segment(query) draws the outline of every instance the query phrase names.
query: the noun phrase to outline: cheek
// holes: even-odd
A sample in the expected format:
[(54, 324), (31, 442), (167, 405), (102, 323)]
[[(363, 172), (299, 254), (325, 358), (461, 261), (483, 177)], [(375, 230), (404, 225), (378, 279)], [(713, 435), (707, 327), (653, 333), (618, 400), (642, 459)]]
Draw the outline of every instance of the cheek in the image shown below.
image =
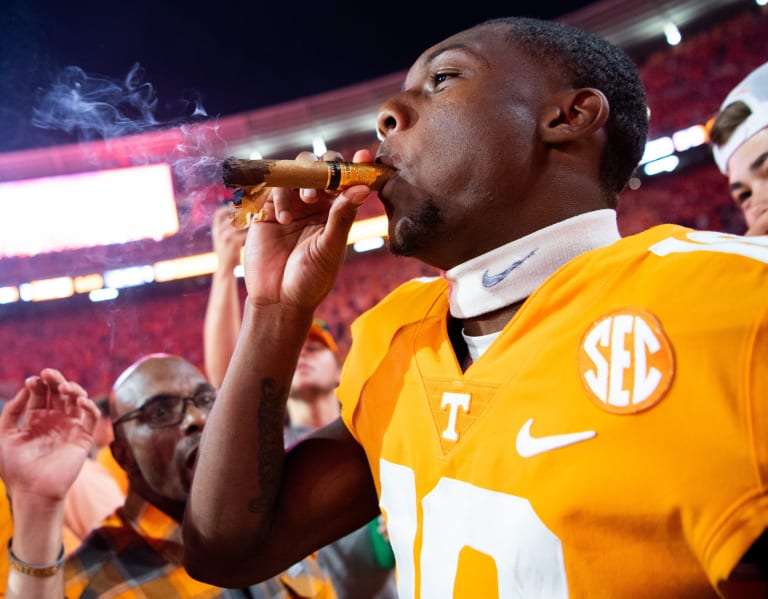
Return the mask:
[(174, 460), (176, 444), (176, 439), (169, 436), (157, 435), (152, 438), (146, 438), (144, 443), (134, 445), (137, 462), (143, 477), (151, 486), (157, 489), (163, 486), (174, 478)]

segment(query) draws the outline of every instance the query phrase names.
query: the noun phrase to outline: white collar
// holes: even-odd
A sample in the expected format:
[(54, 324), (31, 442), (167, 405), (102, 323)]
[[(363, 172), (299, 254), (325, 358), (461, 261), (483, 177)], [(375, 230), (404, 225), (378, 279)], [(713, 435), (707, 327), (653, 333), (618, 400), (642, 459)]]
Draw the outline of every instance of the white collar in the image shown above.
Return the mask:
[(494, 311), (526, 298), (560, 267), (577, 256), (592, 249), (609, 245), (620, 238), (616, 221), (616, 212), (611, 209), (603, 209), (575, 216), (549, 226), (483, 254), (443, 272), (442, 276), (449, 284), (450, 314), (457, 319), (470, 318)]

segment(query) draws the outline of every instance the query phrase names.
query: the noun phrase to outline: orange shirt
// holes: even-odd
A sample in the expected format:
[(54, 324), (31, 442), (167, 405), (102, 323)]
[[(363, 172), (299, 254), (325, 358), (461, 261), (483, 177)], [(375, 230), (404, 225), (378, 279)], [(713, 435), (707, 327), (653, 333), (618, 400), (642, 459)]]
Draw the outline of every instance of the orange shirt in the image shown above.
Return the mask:
[(117, 483), (105, 466), (92, 459), (86, 459), (80, 472), (68, 492), (65, 501), (63, 539), (66, 555), (71, 554), (92, 530), (100, 526), (103, 520), (124, 503), (125, 495), (120, 489)]
[(715, 589), (768, 524), (768, 438), (768, 239), (719, 235), (666, 225), (580, 256), (556, 271), (525, 303), (483, 355), (462, 373), (447, 335), (448, 289), (444, 280), (406, 283), (352, 325), (353, 343), (338, 392), (346, 425), (366, 450), (396, 557), (401, 595), (415, 597), (565, 597), (578, 598), (717, 597)]
[(7, 553), (7, 549), (8, 543), (13, 533), (13, 524), (10, 506), (4, 482), (0, 478), (0, 597), (4, 596), (7, 582), (9, 565)]
[(100, 449), (96, 457), (96, 461), (103, 465), (108, 470), (115, 480), (123, 494), (126, 495), (128, 490), (128, 481), (126, 473), (123, 469), (115, 460), (109, 446), (106, 446)]

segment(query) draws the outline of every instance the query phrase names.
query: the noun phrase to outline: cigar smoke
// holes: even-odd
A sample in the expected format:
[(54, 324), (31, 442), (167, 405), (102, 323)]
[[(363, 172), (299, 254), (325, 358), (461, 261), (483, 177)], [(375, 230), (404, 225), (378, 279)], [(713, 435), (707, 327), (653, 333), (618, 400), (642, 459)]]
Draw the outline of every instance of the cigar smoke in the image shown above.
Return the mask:
[[(200, 209), (199, 203), (206, 200), (216, 185), (220, 185), (222, 160), (216, 156), (226, 155), (226, 143), (219, 137), (217, 119), (210, 119), (197, 93), (191, 91), (189, 97), (178, 99), (178, 114), (169, 118), (159, 118), (158, 113), (173, 110), (166, 103), (161, 106), (154, 86), (145, 79), (145, 70), (136, 62), (122, 81), (99, 75), (90, 75), (77, 66), (66, 67), (54, 79), (50, 87), (40, 94), (39, 101), (32, 114), (32, 124), (38, 128), (66, 133), (77, 142), (105, 140), (162, 129), (177, 128), (181, 133), (181, 139), (170, 156), (162, 157), (171, 165), (180, 213), (181, 226), (185, 219), (208, 221), (205, 215), (194, 216)], [(138, 152), (131, 155), (131, 162), (134, 167), (158, 160)], [(98, 164), (102, 157), (92, 155), (91, 162), (95, 169), (113, 165)]]
[(59, 130), (76, 136), (79, 141), (89, 141), (97, 139), (106, 139), (150, 130), (161, 124), (155, 116), (157, 99), (153, 85), (143, 81), (144, 70), (137, 62), (121, 83), (99, 76), (89, 76), (80, 67), (68, 66), (55, 78), (50, 89), (42, 94), (39, 105), (32, 110), (32, 125), (43, 129)]

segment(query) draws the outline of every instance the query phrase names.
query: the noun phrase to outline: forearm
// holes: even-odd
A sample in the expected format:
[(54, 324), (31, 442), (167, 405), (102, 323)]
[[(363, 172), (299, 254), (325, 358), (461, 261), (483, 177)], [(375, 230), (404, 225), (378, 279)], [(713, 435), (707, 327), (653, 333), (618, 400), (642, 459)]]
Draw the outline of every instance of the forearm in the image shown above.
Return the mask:
[(229, 268), (219, 269), (213, 274), (208, 302), (205, 316), (203, 334), (205, 370), (210, 382), (215, 386), (220, 386), (222, 382), (237, 341), (241, 318), (240, 301), (237, 280)]
[(62, 541), (62, 528), (64, 516), (64, 501), (52, 504), (46, 501), (40, 504), (32, 498), (19, 496), (12, 498), (14, 526), (14, 533), (10, 550), (22, 564), (16, 567), (11, 562), (5, 597), (9, 599), (26, 599), (30, 597), (64, 597), (63, 567), (58, 569), (55, 574), (48, 576), (35, 576), (28, 572), (22, 572), (25, 564), (39, 567), (54, 564), (60, 557), (63, 546)]
[(312, 312), (304, 310), (286, 311), (279, 308), (255, 309), (246, 304), (243, 324), (234, 354), (218, 397), (208, 418), (201, 441), (198, 461), (185, 521), (185, 547), (194, 554), (197, 547), (204, 554), (213, 551), (238, 555), (266, 536), (272, 523), (276, 497), (280, 489), (284, 457), (283, 432), (286, 399), (301, 346), (311, 323)]

